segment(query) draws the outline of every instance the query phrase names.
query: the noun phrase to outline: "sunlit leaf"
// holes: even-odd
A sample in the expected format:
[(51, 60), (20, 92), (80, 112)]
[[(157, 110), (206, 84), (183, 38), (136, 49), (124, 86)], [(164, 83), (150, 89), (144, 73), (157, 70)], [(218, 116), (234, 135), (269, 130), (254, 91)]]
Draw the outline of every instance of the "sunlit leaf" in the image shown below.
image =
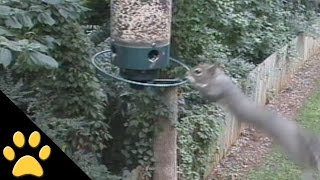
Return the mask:
[(10, 7), (2, 5), (0, 5), (0, 15), (1, 15), (5, 16), (10, 15), (10, 14), (12, 10)]
[(21, 14), (17, 15), (17, 18), (22, 25), (26, 27), (31, 28), (35, 25), (34, 24), (32, 21), (31, 17), (27, 14), (23, 13), (25, 14)]
[(41, 42), (45, 44), (50, 48), (54, 48), (56, 44), (57, 45), (60, 45), (60, 42), (56, 39), (51, 36), (47, 35), (41, 38)]
[(10, 31), (5, 28), (1, 26), (0, 27), (0, 35), (9, 36), (13, 36), (13, 35)]
[(29, 10), (32, 11), (41, 13), (42, 11), (43, 13), (43, 6), (37, 5), (33, 5), (31, 6), (30, 6)]
[(48, 4), (54, 5), (62, 3), (62, 0), (42, 0), (42, 2), (44, 2)]
[(39, 14), (37, 19), (38, 19), (39, 22), (47, 24), (51, 26), (56, 23), (55, 22), (55, 21), (51, 16), (50, 12), (47, 12), (46, 10), (46, 12)]
[[(25, 39), (23, 39), (16, 42), (16, 44), (20, 46), (27, 46), (29, 44), (29, 40)], [(11, 41), (14, 42), (16, 41)]]
[(22, 49), (20, 45), (16, 42), (15, 41), (11, 41), (2, 36), (0, 36), (0, 45), (6, 46), (8, 48), (14, 51), (22, 51)]
[(0, 64), (4, 65), (4, 67), (5, 67), (9, 66), (12, 61), (12, 55), (11, 51), (5, 48), (0, 48)]
[(59, 11), (60, 15), (67, 19), (69, 16), (70, 15), (68, 11), (64, 9), (61, 8), (57, 11)]
[(5, 21), (6, 26), (13, 28), (21, 29), (22, 28), (22, 24), (20, 24), (20, 23), (16, 17), (15, 16), (12, 16), (8, 17)]
[(53, 58), (42, 53), (35, 51), (34, 51), (30, 53), (30, 56), (32, 63), (37, 65), (42, 66), (49, 68), (58, 68), (58, 64), (56, 60)]
[(47, 52), (48, 51), (48, 47), (40, 43), (36, 42), (33, 42), (28, 44), (28, 49), (33, 50), (37, 50), (41, 52)]

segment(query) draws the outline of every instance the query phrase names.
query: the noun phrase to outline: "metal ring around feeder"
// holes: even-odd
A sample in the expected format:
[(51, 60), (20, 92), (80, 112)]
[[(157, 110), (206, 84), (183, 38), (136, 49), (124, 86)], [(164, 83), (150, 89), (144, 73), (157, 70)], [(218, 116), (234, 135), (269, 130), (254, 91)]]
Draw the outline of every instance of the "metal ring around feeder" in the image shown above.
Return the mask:
[[(112, 51), (110, 50), (106, 50), (96, 53), (92, 58), (92, 62), (93, 64), (100, 72), (101, 73), (117, 80), (136, 85), (154, 87), (173, 87), (181, 85), (187, 82), (189, 80), (185, 79), (181, 80), (169, 79), (155, 79), (151, 82), (153, 83), (146, 83), (130, 80), (117, 76), (113, 75), (109, 73), (104, 69), (99, 66), (96, 62), (96, 58), (100, 55), (104, 54), (105, 53), (109, 53)], [(170, 61), (174, 62), (174, 63), (178, 64), (188, 71), (190, 70), (188, 66), (185, 64), (175, 59), (170, 57)], [(165, 82), (169, 82), (170, 81), (175, 83), (167, 83)], [(110, 61), (112, 60), (111, 56), (110, 58), (109, 57)]]

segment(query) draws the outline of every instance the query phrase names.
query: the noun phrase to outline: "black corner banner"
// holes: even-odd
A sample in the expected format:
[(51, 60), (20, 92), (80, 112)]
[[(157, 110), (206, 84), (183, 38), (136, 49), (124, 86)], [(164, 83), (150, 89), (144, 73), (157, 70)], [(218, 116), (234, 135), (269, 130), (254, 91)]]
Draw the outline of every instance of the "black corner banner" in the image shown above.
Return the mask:
[(0, 157), (0, 180), (19, 179), (61, 179), (65, 178), (70, 179), (91, 179), (47, 136), (5, 95), (0, 90), (0, 148), (1, 152)]

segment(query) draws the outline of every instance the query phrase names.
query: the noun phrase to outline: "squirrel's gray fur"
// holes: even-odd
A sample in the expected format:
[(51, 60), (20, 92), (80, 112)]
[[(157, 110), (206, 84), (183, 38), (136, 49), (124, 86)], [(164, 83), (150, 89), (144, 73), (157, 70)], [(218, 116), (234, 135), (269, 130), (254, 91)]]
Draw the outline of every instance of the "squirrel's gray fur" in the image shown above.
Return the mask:
[(202, 98), (210, 102), (215, 102), (221, 105), (231, 113), (240, 121), (252, 124), (264, 131), (274, 138), (274, 139), (283, 149), (287, 156), (297, 164), (303, 167), (304, 169), (303, 179), (312, 179), (311, 175), (315, 169), (317, 172), (319, 168), (320, 152), (320, 141), (318, 136), (310, 131), (302, 127), (294, 121), (285, 118), (274, 112), (268, 110), (262, 106), (260, 106), (255, 103), (241, 91), (241, 90), (224, 71), (220, 66), (209, 64), (199, 64), (199, 65), (191, 69), (188, 73), (187, 77), (192, 86), (200, 92)]

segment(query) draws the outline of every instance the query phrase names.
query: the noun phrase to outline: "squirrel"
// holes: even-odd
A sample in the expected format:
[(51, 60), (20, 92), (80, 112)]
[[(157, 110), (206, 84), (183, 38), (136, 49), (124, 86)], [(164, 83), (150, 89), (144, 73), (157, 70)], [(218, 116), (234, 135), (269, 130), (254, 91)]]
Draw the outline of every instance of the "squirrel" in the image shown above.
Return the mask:
[(210, 103), (216, 103), (220, 105), (236, 117), (237, 121), (249, 123), (263, 130), (273, 138), (280, 146), (291, 160), (303, 168), (302, 179), (308, 180), (313, 179), (314, 172), (318, 172), (320, 168), (320, 140), (318, 136), (304, 128), (294, 121), (285, 118), (274, 112), (268, 110), (261, 105), (261, 107), (255, 103), (248, 97), (241, 90), (224, 71), (224, 68), (217, 64), (207, 64), (203, 63), (196, 66), (189, 70), (186, 77), (192, 86), (197, 90), (198, 90), (202, 98), (206, 100)]

